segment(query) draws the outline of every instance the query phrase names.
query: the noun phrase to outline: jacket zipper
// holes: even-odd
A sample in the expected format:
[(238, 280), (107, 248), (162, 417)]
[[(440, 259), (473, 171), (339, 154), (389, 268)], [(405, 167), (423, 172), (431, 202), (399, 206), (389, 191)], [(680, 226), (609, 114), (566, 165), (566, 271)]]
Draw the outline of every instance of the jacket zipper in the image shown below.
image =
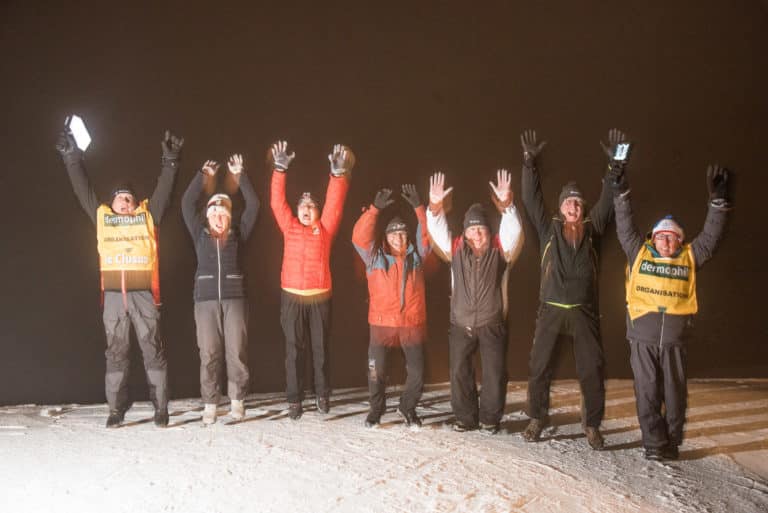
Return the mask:
[(216, 240), (217, 252), (218, 277), (218, 299), (220, 303), (221, 301), (221, 270), (220, 249), (220, 245), (218, 237)]

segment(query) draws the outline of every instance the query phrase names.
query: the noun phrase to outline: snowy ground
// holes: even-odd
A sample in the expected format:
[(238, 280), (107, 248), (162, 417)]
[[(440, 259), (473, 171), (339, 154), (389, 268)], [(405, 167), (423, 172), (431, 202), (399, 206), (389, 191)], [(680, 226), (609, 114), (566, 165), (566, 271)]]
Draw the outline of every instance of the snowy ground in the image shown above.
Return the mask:
[(580, 430), (578, 383), (561, 380), (553, 388), (553, 424), (540, 444), (525, 443), (520, 434), (527, 420), (521, 410), (525, 399), (525, 384), (510, 383), (504, 429), (497, 436), (453, 432), (447, 423), (451, 421), (448, 385), (429, 386), (418, 411), (426, 423), (420, 430), (407, 430), (393, 412), (397, 397), (389, 397), (390, 409), (379, 429), (364, 429), (367, 392), (357, 388), (334, 393), (330, 415), (321, 416), (306, 402), (304, 415), (298, 423), (286, 418), (281, 394), (249, 397), (246, 420), (235, 424), (225, 415), (212, 427), (202, 428), (199, 400), (173, 400), (170, 428), (164, 430), (153, 427), (151, 405), (139, 402), (128, 413), (124, 428), (105, 430), (106, 405), (18, 406), (0, 408), (0, 512), (231, 512), (453, 512), (768, 512), (768, 380), (693, 381), (690, 385), (689, 421), (680, 461), (667, 463), (648, 462), (642, 456), (631, 381), (608, 381), (607, 410), (603, 429), (609, 447), (600, 453), (590, 450)]

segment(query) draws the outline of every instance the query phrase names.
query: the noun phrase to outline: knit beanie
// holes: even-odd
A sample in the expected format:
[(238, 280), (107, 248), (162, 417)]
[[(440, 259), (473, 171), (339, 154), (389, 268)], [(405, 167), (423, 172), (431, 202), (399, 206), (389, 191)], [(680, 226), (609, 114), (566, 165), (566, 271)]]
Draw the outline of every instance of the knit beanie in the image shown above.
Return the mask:
[(231, 218), (232, 203), (230, 197), (226, 194), (215, 194), (208, 200), (207, 204), (206, 217), (207, 217), (215, 213), (223, 213), (227, 215)]
[(297, 207), (301, 205), (306, 202), (310, 202), (314, 203), (319, 210), (321, 207), (321, 202), (310, 192), (304, 192), (299, 199)]
[(484, 226), (489, 228), (490, 226), (485, 209), (480, 203), (475, 203), (469, 207), (465, 214), (463, 226), (464, 230), (472, 226)]
[(655, 224), (652, 229), (651, 238), (653, 239), (657, 233), (672, 233), (678, 236), (681, 242), (684, 240), (684, 231), (682, 227), (671, 215), (667, 215)]
[(390, 220), (385, 229), (385, 234), (389, 234), (395, 232), (402, 231), (406, 231), (407, 227), (404, 221), (398, 216), (396, 216)]
[(584, 201), (582, 192), (578, 186), (575, 181), (570, 181), (563, 187), (559, 196), (558, 201), (558, 208), (562, 205), (565, 200), (569, 198), (577, 198), (583, 205)]
[(118, 194), (129, 194), (136, 198), (136, 195), (131, 184), (127, 183), (121, 183), (112, 190), (110, 197), (112, 201)]

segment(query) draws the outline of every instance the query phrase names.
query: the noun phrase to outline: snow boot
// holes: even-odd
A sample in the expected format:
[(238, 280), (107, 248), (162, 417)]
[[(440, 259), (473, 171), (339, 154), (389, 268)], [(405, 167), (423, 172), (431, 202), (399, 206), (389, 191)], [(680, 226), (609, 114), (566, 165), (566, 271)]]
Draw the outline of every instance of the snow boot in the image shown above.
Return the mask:
[(644, 450), (644, 456), (646, 460), (655, 461), (661, 461), (664, 459), (663, 454), (663, 448), (658, 448), (646, 447)]
[(122, 423), (124, 419), (124, 412), (117, 410), (111, 410), (108, 417), (106, 421), (106, 428), (115, 428), (119, 427)]
[(316, 399), (316, 403), (317, 411), (322, 414), (326, 414), (329, 413), (330, 407), (329, 397), (322, 397), (318, 396)]
[(480, 432), (487, 435), (493, 435), (497, 434), (500, 430), (500, 424), (488, 424), (480, 423), (479, 428)]
[(380, 426), (380, 419), (381, 415), (377, 412), (370, 411), (367, 416), (364, 424), (366, 428), (372, 428)]
[(466, 424), (462, 422), (457, 420), (452, 426), (452, 430), (456, 432), (463, 432), (472, 431), (478, 428), (477, 427), (476, 425)]
[(421, 420), (413, 409), (405, 413), (399, 406), (396, 411), (403, 419), (406, 427), (421, 427), (422, 425)]
[(213, 403), (205, 403), (202, 418), (202, 422), (205, 426), (215, 424), (217, 417), (217, 404)]
[(159, 408), (155, 410), (154, 417), (154, 423), (156, 427), (164, 428), (168, 426), (169, 420), (169, 414), (167, 408)]
[(532, 418), (522, 434), (525, 441), (530, 442), (537, 442), (540, 440), (541, 434), (544, 428), (544, 422), (540, 419)]
[(587, 440), (590, 446), (594, 450), (604, 450), (604, 440), (598, 428), (594, 427), (587, 426), (584, 431), (586, 435)]
[(290, 419), (295, 420), (299, 420), (303, 413), (302, 402), (296, 403), (288, 403), (288, 415)]
[(238, 421), (243, 419), (245, 415), (244, 400), (232, 399), (230, 409), (230, 415), (234, 420)]

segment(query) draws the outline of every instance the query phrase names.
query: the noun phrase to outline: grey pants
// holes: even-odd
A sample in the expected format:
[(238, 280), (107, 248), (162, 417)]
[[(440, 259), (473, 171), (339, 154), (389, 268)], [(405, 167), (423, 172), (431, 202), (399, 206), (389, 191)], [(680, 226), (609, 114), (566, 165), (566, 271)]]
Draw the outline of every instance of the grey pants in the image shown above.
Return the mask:
[(215, 300), (196, 302), (194, 308), (197, 331), (197, 340), (201, 362), (200, 371), (201, 395), (204, 403), (218, 403), (221, 396), (221, 382), (225, 362), (226, 368), (229, 398), (241, 400), (248, 394), (249, 378), (247, 344), (247, 302), (244, 297), (235, 299)]
[(132, 323), (142, 353), (149, 390), (149, 398), (158, 410), (166, 410), (168, 401), (167, 368), (164, 345), (158, 329), (160, 313), (154, 303), (153, 297), (150, 291), (127, 291), (124, 297), (121, 291), (104, 291), (104, 301), (103, 320), (107, 339), (105, 389), (110, 410), (123, 411), (128, 408), (128, 379), (130, 367), (130, 327)]

